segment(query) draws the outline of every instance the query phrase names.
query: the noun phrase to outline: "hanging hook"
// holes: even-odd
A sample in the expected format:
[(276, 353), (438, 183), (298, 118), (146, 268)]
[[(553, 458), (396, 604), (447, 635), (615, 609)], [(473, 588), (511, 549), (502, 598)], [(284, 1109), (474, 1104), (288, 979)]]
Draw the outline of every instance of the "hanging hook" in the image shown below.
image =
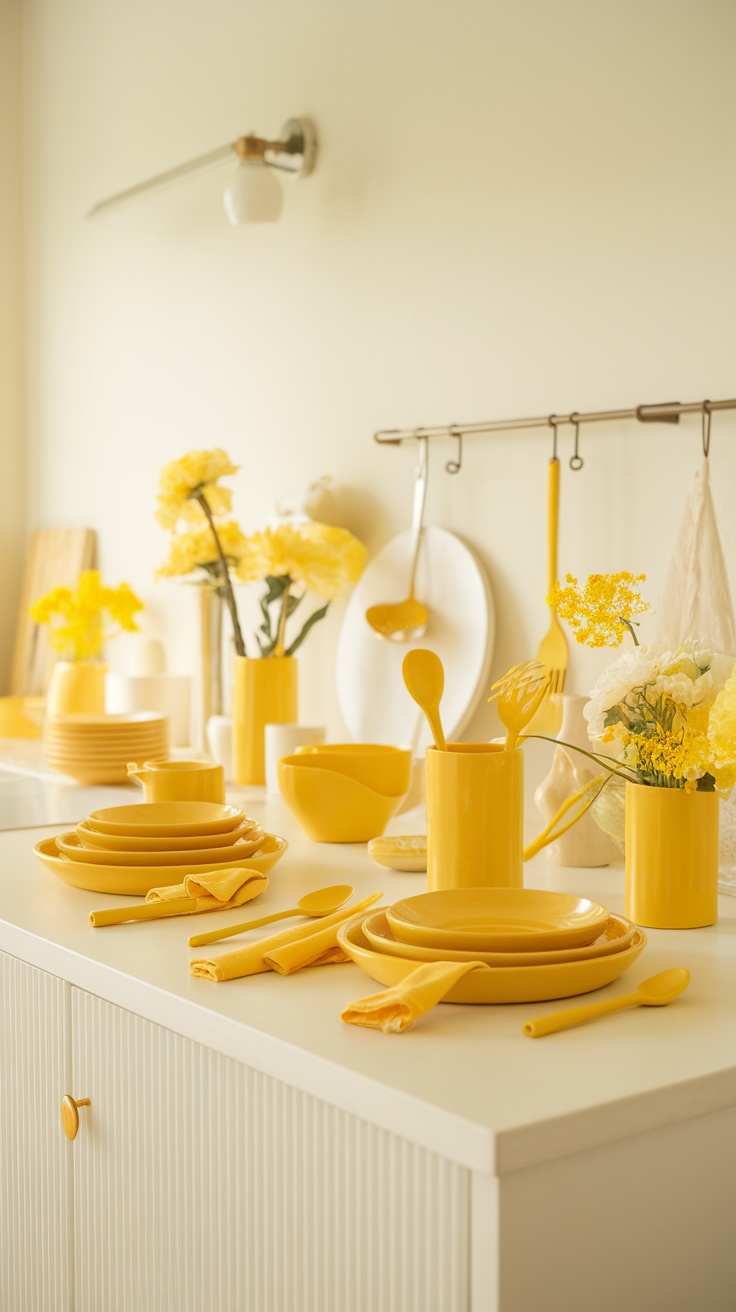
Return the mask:
[(702, 402), (702, 446), (704, 458), (708, 458), (709, 454), (711, 431), (711, 420), (712, 416), (711, 405), (709, 399)]
[(549, 414), (547, 421), (552, 428), (553, 432), (553, 450), (552, 459), (557, 461), (558, 457), (557, 452), (558, 424), (562, 421), (554, 414)]
[(454, 475), (460, 472), (462, 465), (462, 432), (456, 424), (450, 424), (448, 427), (448, 433), (456, 442), (456, 447), (455, 458), (446, 462), (445, 467), (446, 472)]
[(572, 412), (570, 416), (570, 421), (574, 427), (574, 451), (569, 461), (569, 465), (572, 470), (577, 471), (583, 468), (584, 462), (579, 453), (579, 437), (580, 421), (577, 412)]

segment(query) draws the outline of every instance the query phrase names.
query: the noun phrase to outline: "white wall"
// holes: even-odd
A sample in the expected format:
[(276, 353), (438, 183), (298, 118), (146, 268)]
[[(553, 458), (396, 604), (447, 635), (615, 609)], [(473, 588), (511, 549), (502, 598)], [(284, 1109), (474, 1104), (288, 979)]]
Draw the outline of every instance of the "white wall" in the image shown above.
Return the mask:
[(12, 657), (12, 647), (25, 543), (25, 464), (23, 444), (22, 327), (21, 132), (20, 120), (21, 92), (20, 72), (21, 0), (3, 0), (0, 4), (0, 484), (2, 503), (0, 514), (0, 617), (0, 690), (7, 691)]
[[(187, 669), (190, 653), (189, 596), (182, 587), (151, 578), (166, 543), (152, 516), (159, 466), (192, 447), (224, 446), (243, 467), (234, 483), (237, 514), (248, 530), (267, 519), (278, 493), (328, 471), (344, 487), (345, 520), (374, 550), (409, 521), (412, 450), (379, 449), (371, 439), (376, 428), (732, 396), (735, 389), (736, 7), (728, 0), (374, 0), (369, 4), (313, 0), (24, 0), (28, 394), (32, 524), (88, 524), (98, 529), (105, 576), (129, 579), (148, 604), (148, 632), (166, 637), (173, 668)], [(574, 476), (564, 464), (560, 569), (576, 572), (628, 568), (647, 572), (652, 599), (662, 586), (683, 504), (700, 457), (699, 421), (688, 419), (678, 428), (627, 425), (583, 430), (584, 471)], [(499, 615), (494, 671), (533, 654), (545, 626), (545, 481), (551, 440), (544, 432), (467, 440), (463, 473), (453, 479), (442, 472), (450, 447), (433, 450), (428, 518), (466, 536), (491, 575)], [(321, 134), (315, 177), (289, 188), (281, 223), (232, 229), (220, 208), (225, 169), (199, 176), (92, 224), (82, 216), (99, 199), (252, 129), (269, 135), (298, 113), (312, 115)], [(303, 649), (302, 696), (305, 718), (325, 717), (340, 730), (331, 672), (339, 609)], [(715, 494), (729, 566), (735, 568), (736, 419), (715, 418), (711, 459)], [(576, 650), (568, 687), (585, 691), (606, 656)], [(487, 736), (494, 724), (484, 705), (468, 735)]]

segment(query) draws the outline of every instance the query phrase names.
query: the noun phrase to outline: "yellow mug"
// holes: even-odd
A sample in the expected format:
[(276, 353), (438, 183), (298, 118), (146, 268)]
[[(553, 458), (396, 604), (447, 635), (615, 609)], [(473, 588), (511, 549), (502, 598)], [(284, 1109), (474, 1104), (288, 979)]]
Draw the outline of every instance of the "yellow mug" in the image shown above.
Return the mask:
[(506, 751), (501, 743), (448, 743), (446, 752), (430, 746), (426, 753), (427, 799), (427, 865), (429, 890), (482, 886), (523, 887), (523, 753), (520, 747)]
[(144, 789), (146, 802), (198, 801), (225, 803), (225, 779), (222, 765), (204, 761), (146, 761), (142, 767), (134, 763), (128, 765), (128, 777), (141, 783)]

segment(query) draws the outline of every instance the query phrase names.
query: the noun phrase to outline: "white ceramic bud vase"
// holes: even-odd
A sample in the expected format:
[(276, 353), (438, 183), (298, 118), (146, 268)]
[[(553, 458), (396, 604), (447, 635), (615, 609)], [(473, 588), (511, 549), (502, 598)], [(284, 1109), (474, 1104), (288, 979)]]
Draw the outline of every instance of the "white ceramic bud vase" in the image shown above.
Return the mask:
[[(563, 716), (558, 738), (560, 745), (556, 748), (549, 773), (536, 789), (534, 796), (535, 803), (546, 821), (551, 820), (565, 800), (603, 771), (579, 751), (569, 750), (562, 742), (588, 751), (592, 750), (583, 713), (588, 698), (564, 694), (563, 699)], [(620, 854), (612, 841), (599, 827), (590, 813), (586, 812), (567, 832), (544, 849), (544, 857), (552, 864), (573, 867), (596, 867), (605, 865), (620, 858)]]

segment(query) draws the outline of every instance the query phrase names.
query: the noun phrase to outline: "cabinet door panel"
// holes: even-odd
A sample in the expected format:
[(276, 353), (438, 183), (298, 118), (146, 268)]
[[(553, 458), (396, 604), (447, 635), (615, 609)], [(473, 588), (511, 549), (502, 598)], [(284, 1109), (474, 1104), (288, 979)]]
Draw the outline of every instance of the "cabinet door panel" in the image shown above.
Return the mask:
[(469, 1296), (468, 1173), (454, 1164), (74, 988), (72, 995), (75, 1083), (91, 1097), (75, 1152), (75, 1312), (201, 1312), (346, 1312), (466, 1312)]
[(74, 1092), (68, 1081), (68, 1020), (70, 989), (64, 982), (4, 953), (0, 953), (0, 1052), (2, 1103), (0, 1118), (0, 1308), (9, 1312), (69, 1312), (72, 1308), (72, 1243), (71, 1222), (73, 1145), (63, 1135), (60, 1116), (60, 1102), (65, 1092)]

